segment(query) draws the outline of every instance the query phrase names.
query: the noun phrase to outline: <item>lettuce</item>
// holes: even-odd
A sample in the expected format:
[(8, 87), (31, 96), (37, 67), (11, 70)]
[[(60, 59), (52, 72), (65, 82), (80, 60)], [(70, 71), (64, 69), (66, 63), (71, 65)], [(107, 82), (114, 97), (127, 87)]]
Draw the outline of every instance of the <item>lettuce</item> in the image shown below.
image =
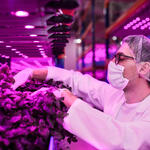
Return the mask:
[[(10, 150), (48, 150), (50, 137), (53, 136), (55, 140), (55, 144), (57, 144), (57, 149), (66, 149), (62, 145), (64, 139), (67, 139), (68, 143), (75, 142), (77, 141), (75, 136), (63, 128), (63, 119), (67, 114), (67, 110), (66, 106), (62, 102), (63, 98), (57, 98), (53, 93), (53, 91), (59, 88), (66, 88), (70, 90), (72, 89), (68, 86), (64, 86), (63, 82), (58, 81), (56, 82), (52, 80), (46, 81), (29, 80), (15, 91), (11, 87), (14, 81), (12, 74), (7, 65), (0, 65), (0, 149), (5, 150), (5, 149)], [(44, 88), (42, 87), (46, 87), (45, 89), (40, 91), (39, 89)]]

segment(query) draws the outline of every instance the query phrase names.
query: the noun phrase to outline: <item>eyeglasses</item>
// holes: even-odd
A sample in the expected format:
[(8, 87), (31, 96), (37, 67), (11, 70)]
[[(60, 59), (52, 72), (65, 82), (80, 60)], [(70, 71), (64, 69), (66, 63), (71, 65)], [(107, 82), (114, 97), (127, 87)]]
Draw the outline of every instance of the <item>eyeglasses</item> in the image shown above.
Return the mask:
[(121, 53), (118, 53), (114, 56), (115, 60), (115, 64), (117, 64), (121, 61), (128, 59), (130, 59), (134, 60), (136, 58), (129, 56), (125, 55)]

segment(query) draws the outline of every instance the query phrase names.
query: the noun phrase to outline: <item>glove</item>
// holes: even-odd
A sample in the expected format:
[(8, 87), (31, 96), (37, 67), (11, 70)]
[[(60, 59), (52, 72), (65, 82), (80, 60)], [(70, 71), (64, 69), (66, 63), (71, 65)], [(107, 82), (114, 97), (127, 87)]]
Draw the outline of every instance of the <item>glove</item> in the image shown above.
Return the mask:
[(33, 96), (41, 92), (45, 92), (50, 88), (44, 87), (43, 87), (38, 90), (32, 93), (31, 96)]
[(53, 94), (58, 98), (62, 97), (62, 92), (66, 91), (64, 90), (69, 90), (64, 88), (62, 89), (58, 89), (53, 91)]
[[(65, 89), (66, 91), (65, 87), (64, 89), (60, 89), (52, 88), (51, 89), (52, 93), (58, 98), (62, 97), (61, 94)], [(39, 93), (40, 92), (45, 92), (50, 89), (50, 88), (44, 87), (43, 87), (38, 90), (32, 93), (31, 96), (33, 96)]]
[(12, 86), (13, 89), (15, 90), (16, 89), (23, 84), (29, 79), (32, 77), (33, 69), (29, 68), (25, 69), (21, 71), (14, 76), (15, 82)]

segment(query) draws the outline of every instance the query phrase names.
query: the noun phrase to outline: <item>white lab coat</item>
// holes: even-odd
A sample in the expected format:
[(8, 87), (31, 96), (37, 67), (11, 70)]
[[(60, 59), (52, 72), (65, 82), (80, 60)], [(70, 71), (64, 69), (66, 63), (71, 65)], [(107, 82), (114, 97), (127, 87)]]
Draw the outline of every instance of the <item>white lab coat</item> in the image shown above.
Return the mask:
[[(92, 145), (96, 148), (100, 150), (150, 150), (150, 95), (140, 104), (136, 110), (136, 114), (133, 120), (128, 121), (124, 122), (120, 121), (116, 118), (120, 108), (125, 101), (124, 92), (120, 90), (115, 89), (110, 85), (104, 82), (95, 79), (88, 75), (83, 75), (79, 72), (71, 71), (53, 67), (49, 67), (48, 72), (47, 79), (53, 78), (55, 80), (60, 80), (72, 87), (72, 92), (76, 95), (83, 98), (87, 102), (85, 102), (80, 99), (76, 100), (73, 104), (68, 111), (69, 115), (64, 119), (64, 127), (71, 132), (84, 140)], [(101, 112), (99, 109), (104, 110)]]

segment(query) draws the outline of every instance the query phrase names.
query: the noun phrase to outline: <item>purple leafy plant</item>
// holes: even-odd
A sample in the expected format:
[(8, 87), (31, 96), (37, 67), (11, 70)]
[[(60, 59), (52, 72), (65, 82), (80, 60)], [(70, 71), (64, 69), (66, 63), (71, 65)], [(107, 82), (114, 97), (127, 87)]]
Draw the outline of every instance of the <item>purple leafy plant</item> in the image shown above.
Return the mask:
[[(62, 102), (63, 98), (58, 98), (53, 94), (53, 90), (59, 88), (66, 88), (70, 90), (72, 89), (68, 86), (64, 86), (63, 82), (56, 82), (52, 80), (44, 81), (30, 80), (20, 87), (15, 91), (10, 86), (15, 82), (13, 78), (12, 74), (9, 70), (9, 67), (6, 65), (1, 65), (0, 68), (0, 150), (48, 150), (49, 142), (50, 137), (53, 136), (57, 145), (57, 150), (63, 150), (66, 148), (60, 147), (60, 143), (65, 139), (67, 139), (68, 143), (75, 142), (77, 141), (76, 137), (72, 134), (63, 128), (63, 119), (67, 114), (67, 110), (66, 106)], [(47, 89), (43, 91), (40, 91), (41, 87), (47, 87)], [(40, 90), (36, 94), (32, 94), (38, 90)]]

